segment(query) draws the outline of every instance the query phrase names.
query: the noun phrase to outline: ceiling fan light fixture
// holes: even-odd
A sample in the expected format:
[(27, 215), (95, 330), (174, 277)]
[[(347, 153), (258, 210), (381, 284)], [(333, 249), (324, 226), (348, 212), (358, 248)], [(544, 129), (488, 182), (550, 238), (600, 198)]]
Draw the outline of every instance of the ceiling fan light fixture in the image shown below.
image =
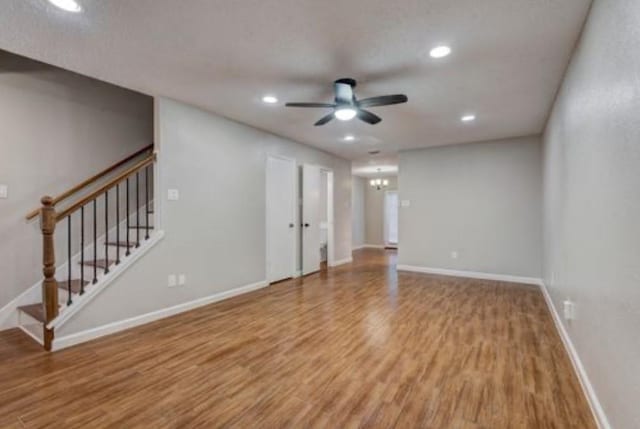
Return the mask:
[(448, 56), (451, 52), (451, 48), (447, 46), (441, 45), (443, 46), (438, 46), (433, 48), (430, 52), (430, 56), (433, 58), (442, 58)]
[(278, 98), (276, 96), (272, 95), (266, 95), (262, 97), (262, 101), (267, 104), (274, 104), (278, 102)]
[(82, 8), (78, 2), (74, 0), (49, 0), (50, 3), (59, 8), (68, 12), (76, 13), (81, 12)]
[(473, 114), (469, 114), (461, 117), (461, 121), (464, 122), (471, 122), (475, 120), (476, 118), (477, 117)]
[(344, 107), (336, 110), (334, 114), (337, 119), (343, 121), (348, 121), (353, 119), (357, 115), (357, 111), (355, 109), (348, 107)]

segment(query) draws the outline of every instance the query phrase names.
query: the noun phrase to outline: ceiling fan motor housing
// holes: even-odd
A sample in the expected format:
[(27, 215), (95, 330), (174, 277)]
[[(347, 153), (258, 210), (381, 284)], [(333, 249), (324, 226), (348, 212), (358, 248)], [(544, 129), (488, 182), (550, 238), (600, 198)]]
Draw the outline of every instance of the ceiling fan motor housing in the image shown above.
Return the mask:
[(336, 104), (341, 105), (355, 105), (355, 99), (353, 89), (356, 85), (356, 81), (351, 78), (343, 78), (335, 81), (334, 84), (335, 100)]

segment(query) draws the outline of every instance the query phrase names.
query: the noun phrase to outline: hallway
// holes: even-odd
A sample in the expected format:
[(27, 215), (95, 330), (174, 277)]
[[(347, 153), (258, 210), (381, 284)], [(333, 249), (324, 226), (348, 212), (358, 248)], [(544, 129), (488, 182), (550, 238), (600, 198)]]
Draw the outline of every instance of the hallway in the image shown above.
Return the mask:
[(489, 428), (528, 427), (595, 428), (591, 414), (540, 291), (534, 286), (395, 272), (395, 251), (367, 249), (354, 252), (354, 263), (283, 283), (52, 354), (47, 353), (16, 329), (0, 333), (0, 428), (28, 428), (52, 426), (79, 427), (143, 427), (166, 428), (191, 427), (372, 427)]

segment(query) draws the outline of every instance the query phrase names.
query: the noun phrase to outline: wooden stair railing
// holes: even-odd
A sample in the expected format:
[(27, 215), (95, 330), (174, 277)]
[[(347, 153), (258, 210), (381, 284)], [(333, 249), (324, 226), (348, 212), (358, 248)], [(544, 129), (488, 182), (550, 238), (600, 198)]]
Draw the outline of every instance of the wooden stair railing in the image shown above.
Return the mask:
[[(67, 238), (68, 278), (64, 281), (68, 294), (67, 305), (71, 305), (73, 293), (83, 294), (85, 285), (90, 283), (85, 277), (85, 266), (91, 266), (93, 270), (92, 283), (97, 283), (97, 268), (104, 269), (104, 274), (108, 274), (111, 263), (120, 264), (120, 247), (126, 247), (125, 256), (129, 256), (131, 247), (140, 247), (140, 229), (146, 230), (145, 239), (149, 239), (149, 230), (153, 228), (149, 222), (149, 217), (152, 212), (149, 205), (150, 201), (149, 191), (150, 171), (157, 155), (152, 152), (154, 145), (149, 145), (66, 191), (56, 197), (44, 196), (41, 200), (41, 207), (29, 213), (27, 219), (40, 215), (40, 227), (43, 239), (43, 254), (42, 313), (32, 305), (21, 309), (27, 313), (42, 319), (44, 348), (50, 351), (55, 332), (46, 326), (57, 317), (59, 312), (59, 284), (55, 277), (56, 271), (55, 239), (56, 224), (67, 219)], [(80, 210), (81, 233), (80, 242), (80, 261), (81, 279), (72, 280), (72, 215)], [(56, 205), (66, 200), (112, 173), (146, 152), (150, 153), (73, 203), (60, 211), (56, 211)], [(85, 261), (85, 209), (88, 205), (92, 206), (93, 224), (93, 257)], [(97, 202), (100, 197), (104, 197), (104, 259), (98, 259), (97, 253), (98, 243), (98, 235)], [(126, 185), (126, 218), (126, 241), (120, 241), (120, 185)], [(116, 242), (109, 242), (109, 194), (110, 190), (115, 190), (115, 218)], [(146, 220), (145, 224), (140, 223), (140, 174), (144, 173), (145, 216)], [(130, 183), (135, 179), (135, 216), (130, 210)], [(116, 260), (109, 260), (109, 246), (116, 246)], [(134, 240), (130, 240), (129, 230), (136, 230)], [(130, 219), (134, 215), (135, 225), (130, 225)]]
[[(75, 186), (57, 196), (52, 199), (52, 205), (55, 206), (76, 193), (98, 181), (114, 171), (130, 162), (132, 160), (145, 153), (153, 150), (154, 145), (150, 144), (142, 148), (105, 169)], [(26, 219), (30, 220), (36, 217), (40, 213), (41, 207), (33, 210), (26, 215)]]

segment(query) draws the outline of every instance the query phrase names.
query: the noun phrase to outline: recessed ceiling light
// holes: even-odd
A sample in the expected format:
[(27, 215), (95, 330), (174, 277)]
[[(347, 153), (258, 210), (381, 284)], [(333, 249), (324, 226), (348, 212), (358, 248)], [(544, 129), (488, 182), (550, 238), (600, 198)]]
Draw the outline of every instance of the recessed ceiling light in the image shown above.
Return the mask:
[(442, 58), (448, 56), (451, 52), (451, 48), (447, 46), (438, 46), (430, 50), (430, 56), (433, 58)]
[(468, 115), (466, 115), (461, 117), (461, 121), (466, 122), (471, 122), (475, 120), (476, 118), (476, 116), (472, 114)]
[(353, 135), (349, 134), (344, 137), (344, 141), (350, 142), (355, 140), (355, 137)]
[(265, 95), (262, 99), (263, 102), (269, 104), (274, 104), (278, 102), (278, 98), (272, 95)]
[(334, 114), (336, 118), (342, 121), (348, 121), (352, 119), (356, 116), (357, 113), (355, 109), (351, 108), (338, 108), (340, 109), (336, 110)]
[(82, 8), (78, 2), (74, 0), (49, 0), (50, 3), (63, 10), (70, 12), (75, 12), (75, 13), (79, 12), (83, 9)]

